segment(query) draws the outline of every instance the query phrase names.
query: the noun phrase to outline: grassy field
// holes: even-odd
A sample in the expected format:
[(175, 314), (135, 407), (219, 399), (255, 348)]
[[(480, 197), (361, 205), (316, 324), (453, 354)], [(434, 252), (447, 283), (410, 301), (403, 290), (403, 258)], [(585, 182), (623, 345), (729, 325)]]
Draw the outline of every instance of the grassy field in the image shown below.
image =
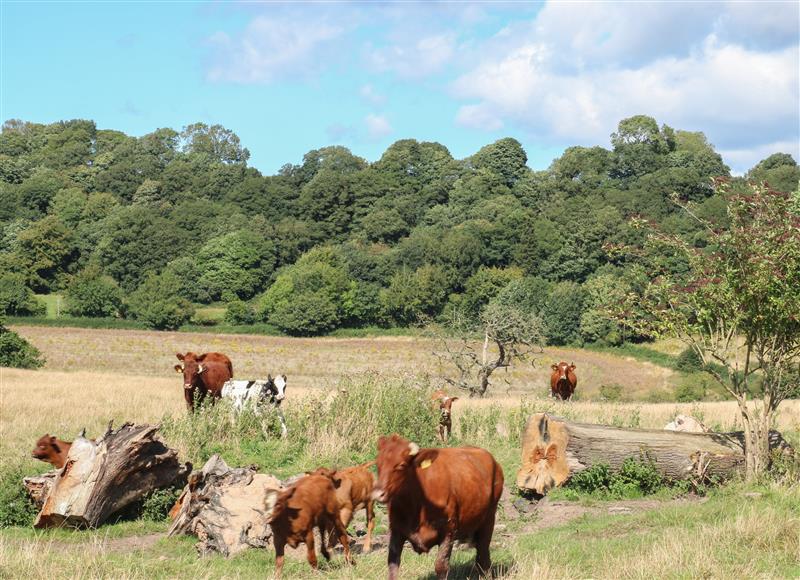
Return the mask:
[[(48, 365), (40, 371), (0, 369), (0, 468), (31, 474), (45, 471), (46, 466), (28, 456), (36, 438), (47, 431), (71, 440), (84, 426), (91, 437), (103, 432), (108, 421), (163, 422), (162, 437), (186, 459), (198, 464), (217, 451), (230, 463), (240, 465), (253, 463), (281, 478), (321, 465), (356, 463), (372, 456), (377, 434), (394, 429), (394, 414), (421, 443), (433, 441), (435, 418), (430, 412), (412, 407), (419, 401), (414, 392), (441, 385), (434, 378), (439, 371), (429, 342), (408, 337), (295, 339), (270, 337), (31, 327), (13, 327), (47, 355)], [(670, 491), (655, 498), (609, 502), (585, 498), (579, 503), (553, 500), (529, 514), (518, 512), (504, 501), (492, 552), (496, 577), (512, 579), (546, 578), (795, 578), (800, 576), (800, 492), (797, 487), (768, 484), (756, 488), (733, 484), (712, 492), (707, 498), (674, 498)], [(613, 403), (596, 400), (600, 385), (617, 383), (644, 401), (651, 389), (669, 390), (679, 374), (661, 366), (614, 353), (549, 348), (538, 367), (517, 369), (485, 400), (460, 399), (454, 406), (454, 444), (476, 444), (491, 450), (503, 467), (507, 482), (513, 482), (519, 463), (519, 433), (530, 412), (546, 411), (574, 420), (631, 427), (660, 428), (677, 413), (694, 414), (719, 431), (735, 428), (737, 411), (733, 402), (673, 403)], [(37, 531), (21, 528), (0, 529), (0, 578), (63, 576), (67, 578), (249, 578), (269, 576), (274, 568), (273, 550), (253, 550), (229, 560), (219, 557), (197, 558), (192, 537), (165, 538), (166, 523), (136, 521), (107, 525), (96, 531)], [(230, 354), (239, 378), (282, 372), (289, 376), (288, 398), (284, 407), (291, 432), (287, 441), (268, 435), (259, 424), (233, 423), (221, 407), (188, 421), (183, 405), (180, 378), (174, 374), (175, 352), (219, 350)], [(576, 361), (584, 401), (558, 402), (546, 398), (548, 370), (540, 368), (560, 359)], [(380, 536), (375, 554), (357, 556), (357, 567), (346, 567), (340, 555), (324, 566), (320, 578), (377, 578), (385, 575), (385, 537)], [(406, 549), (401, 570), (402, 578), (432, 578), (435, 553), (419, 556)], [(783, 404), (778, 427), (796, 444), (800, 435), (800, 400)], [(474, 549), (455, 550), (452, 578), (473, 577)], [(284, 576), (291, 578), (311, 577), (302, 552), (290, 554)], [(387, 520), (381, 508), (377, 531), (385, 534)], [(343, 395), (337, 387), (345, 385), (356, 395)]]

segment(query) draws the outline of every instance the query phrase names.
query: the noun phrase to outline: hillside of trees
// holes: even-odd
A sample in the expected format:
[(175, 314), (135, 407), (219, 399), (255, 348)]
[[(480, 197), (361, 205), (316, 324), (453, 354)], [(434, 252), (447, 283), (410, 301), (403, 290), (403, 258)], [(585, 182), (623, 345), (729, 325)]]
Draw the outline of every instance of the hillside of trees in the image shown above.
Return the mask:
[[(632, 252), (614, 252), (615, 247), (640, 245), (646, 233), (629, 222), (635, 216), (658, 223), (661, 229), (690, 238), (698, 248), (707, 244), (707, 231), (671, 201), (671, 195), (692, 203), (696, 214), (725, 228), (726, 198), (714, 186), (724, 180), (732, 193), (749, 181), (767, 182), (774, 190), (797, 191), (800, 169), (790, 154), (777, 153), (761, 161), (742, 178), (735, 178), (702, 133), (672, 129), (645, 115), (624, 119), (611, 136), (610, 147), (570, 147), (544, 171), (531, 171), (521, 144), (510, 137), (487, 145), (466, 159), (457, 160), (439, 143), (398, 140), (373, 164), (336, 145), (308, 152), (299, 165), (286, 164), (276, 175), (264, 175), (247, 164), (249, 152), (230, 129), (198, 123), (178, 131), (162, 128), (137, 139), (118, 131), (98, 129), (93, 121), (75, 120), (46, 125), (15, 120), (5, 122), (0, 139), (0, 315), (41, 315), (43, 306), (33, 294), (63, 293), (67, 312), (73, 316), (133, 318), (153, 328), (176, 328), (188, 321), (199, 304), (225, 303), (229, 324), (268, 323), (291, 335), (321, 334), (340, 327), (413, 325), (424, 319), (475, 318), (490, 300), (506, 301), (540, 316), (549, 344), (623, 341), (623, 331), (606, 315), (607, 307), (648, 275)], [(676, 257), (672, 268), (683, 267)]]

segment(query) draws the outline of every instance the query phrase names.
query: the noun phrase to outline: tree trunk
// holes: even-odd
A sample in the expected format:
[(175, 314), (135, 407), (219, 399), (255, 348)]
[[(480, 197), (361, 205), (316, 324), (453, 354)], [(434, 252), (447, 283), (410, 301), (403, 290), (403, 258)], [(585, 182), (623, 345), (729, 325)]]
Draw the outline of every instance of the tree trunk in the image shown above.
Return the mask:
[(58, 470), (53, 470), (38, 476), (24, 477), (23, 484), (30, 498), (36, 507), (41, 510), (45, 500), (50, 491), (55, 480), (58, 474)]
[(168, 535), (187, 534), (198, 536), (199, 541), (195, 547), (202, 554), (217, 552), (230, 556), (250, 547), (265, 548), (271, 536), (271, 529), (267, 522), (268, 513), (265, 504), (268, 493), (281, 488), (280, 481), (270, 475), (256, 473), (255, 467), (239, 468), (230, 468), (219, 455), (214, 454), (200, 470), (192, 473), (176, 508), (174, 520)]
[[(744, 433), (690, 433), (660, 430), (627, 429), (601, 425), (575, 423), (541, 413), (530, 417), (523, 432), (522, 447), (522, 465), (517, 476), (517, 487), (543, 495), (550, 489), (562, 485), (572, 475), (601, 462), (613, 469), (619, 469), (625, 459), (631, 457), (650, 460), (665, 478), (672, 480), (725, 480), (744, 472), (745, 465), (744, 446)], [(770, 448), (780, 448), (784, 453), (794, 453), (776, 430), (770, 433)]]
[(190, 468), (179, 463), (176, 451), (167, 447), (156, 435), (159, 426), (141, 425), (137, 426), (127, 423), (115, 431), (108, 430), (106, 434), (96, 442), (80, 437), (73, 442), (65, 466), (56, 472), (52, 485), (44, 498), (42, 508), (33, 526), (39, 528), (67, 526), (74, 527), (96, 527), (154, 490), (183, 482)]

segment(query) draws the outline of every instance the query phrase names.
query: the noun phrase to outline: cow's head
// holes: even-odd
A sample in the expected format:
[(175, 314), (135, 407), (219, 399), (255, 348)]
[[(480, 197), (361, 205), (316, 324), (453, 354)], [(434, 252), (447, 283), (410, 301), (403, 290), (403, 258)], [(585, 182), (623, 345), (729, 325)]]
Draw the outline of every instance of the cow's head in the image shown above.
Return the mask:
[(378, 454), (376, 460), (378, 472), (378, 481), (372, 493), (373, 499), (385, 503), (401, 489), (410, 469), (413, 469), (413, 460), (420, 450), (418, 445), (403, 438), (396, 434), (389, 437), (380, 437), (378, 444)]
[(335, 488), (341, 487), (342, 483), (342, 477), (338, 473), (338, 471), (323, 467), (320, 467), (313, 471), (307, 472), (306, 471), (306, 475), (321, 475), (331, 480)]
[(458, 399), (458, 397), (454, 397), (444, 396), (440, 401), (440, 411), (442, 420), (449, 420), (451, 416), (451, 409), (452, 403)]
[(183, 375), (184, 379), (184, 389), (192, 389), (200, 379), (202, 374), (206, 371), (206, 367), (203, 363), (206, 356), (205, 354), (199, 355), (189, 352), (184, 355), (176, 352), (176, 356), (182, 363), (174, 366), (174, 370), (178, 373)]
[(52, 463), (54, 458), (62, 451), (57, 438), (48, 434), (45, 434), (37, 440), (36, 445), (32, 452), (32, 457), (39, 460)]
[(554, 373), (558, 373), (558, 380), (567, 380), (567, 373), (575, 371), (576, 367), (574, 363), (567, 364), (567, 363), (562, 361), (557, 365), (553, 364), (551, 367)]
[(273, 380), (275, 388), (275, 397), (276, 401), (281, 401), (285, 398), (285, 394), (287, 385), (287, 379), (286, 375), (277, 375)]

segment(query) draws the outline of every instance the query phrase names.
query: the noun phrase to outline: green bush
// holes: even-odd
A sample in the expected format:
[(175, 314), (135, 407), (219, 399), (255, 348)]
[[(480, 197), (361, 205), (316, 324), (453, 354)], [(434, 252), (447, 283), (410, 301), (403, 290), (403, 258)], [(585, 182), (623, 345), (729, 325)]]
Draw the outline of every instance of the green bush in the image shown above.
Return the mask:
[(604, 400), (611, 401), (621, 401), (623, 398), (623, 394), (624, 388), (620, 385), (615, 383), (610, 385), (601, 385), (599, 390), (601, 396)]
[(39, 350), (24, 339), (14, 332), (6, 328), (0, 319), (0, 366), (33, 369), (42, 367), (45, 362)]
[(37, 511), (34, 505), (30, 500), (21, 480), (27, 475), (20, 464), (9, 465), (6, 461), (0, 473), (0, 528), (19, 526), (29, 527), (33, 524)]
[(168, 488), (164, 489), (158, 489), (153, 491), (146, 496), (142, 502), (139, 516), (145, 520), (159, 522), (166, 520), (170, 510), (173, 506), (182, 492), (182, 488)]
[(668, 487), (667, 483), (652, 462), (644, 461), (634, 458), (626, 458), (618, 471), (612, 471), (607, 464), (597, 464), (573, 475), (568, 482), (568, 487), (574, 490), (588, 494), (611, 499), (635, 498), (655, 493)]
[(702, 370), (703, 366), (701, 358), (693, 348), (688, 347), (679, 354), (675, 362), (675, 368), (680, 371), (687, 372), (694, 372)]
[(181, 284), (179, 279), (173, 274), (168, 271), (158, 276), (150, 274), (136, 291), (129, 298), (128, 306), (130, 314), (149, 328), (171, 330), (176, 329), (191, 319), (195, 311), (194, 306), (180, 295)]
[(66, 301), (66, 310), (68, 314), (78, 317), (116, 317), (121, 314), (122, 306), (122, 291), (112, 278), (104, 275), (98, 266), (91, 265), (72, 278), (67, 288)]
[(0, 277), (0, 315), (23, 316), (43, 316), (46, 312), (46, 306), (37, 300), (32, 290), (27, 286), (25, 277), (21, 274), (13, 273), (8, 272)]
[(227, 304), (224, 320), (226, 323), (236, 325), (248, 325), (255, 322), (255, 314), (253, 308), (247, 303), (241, 300), (233, 300)]
[(704, 400), (708, 392), (708, 379), (702, 373), (695, 373), (682, 379), (674, 388), (675, 400), (679, 402), (691, 402)]

